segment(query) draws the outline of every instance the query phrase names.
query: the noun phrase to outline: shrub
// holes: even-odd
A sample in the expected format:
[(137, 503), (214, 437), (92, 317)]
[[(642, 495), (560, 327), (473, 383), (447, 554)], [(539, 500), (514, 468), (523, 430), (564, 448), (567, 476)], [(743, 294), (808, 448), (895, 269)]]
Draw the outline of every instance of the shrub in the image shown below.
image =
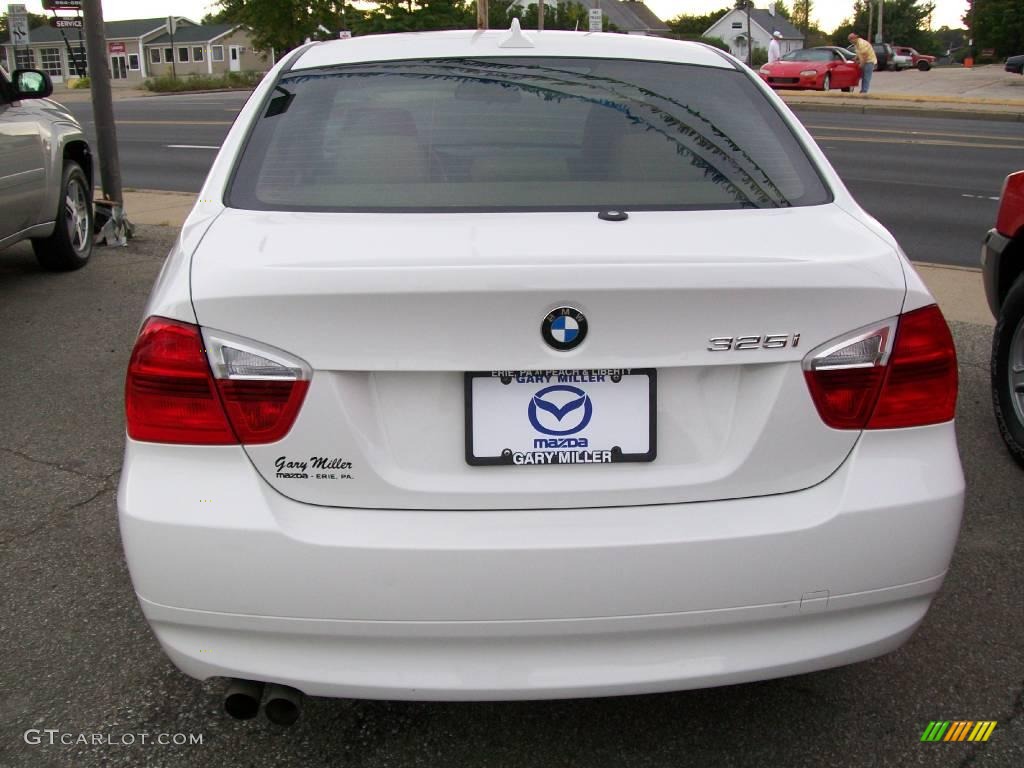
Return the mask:
[(726, 52), (730, 51), (729, 46), (720, 37), (704, 37), (698, 34), (684, 33), (671, 33), (666, 36), (682, 41), (687, 41), (700, 42), (722, 50)]
[(78, 78), (69, 79), (69, 87), (72, 89), (88, 89), (92, 86), (88, 77), (80, 77)]
[(247, 88), (255, 86), (263, 78), (263, 73), (249, 71), (247, 72), (229, 72), (222, 75), (203, 75), (194, 73), (184, 77), (174, 78), (169, 75), (163, 75), (148, 79), (143, 83), (146, 89), (155, 92), (177, 92), (210, 90), (230, 88)]

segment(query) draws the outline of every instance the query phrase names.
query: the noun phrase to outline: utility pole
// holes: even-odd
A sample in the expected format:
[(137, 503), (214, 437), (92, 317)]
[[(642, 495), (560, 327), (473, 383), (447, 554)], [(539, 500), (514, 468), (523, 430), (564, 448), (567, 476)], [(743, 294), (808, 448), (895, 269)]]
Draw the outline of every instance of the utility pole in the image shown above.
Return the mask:
[(167, 28), (170, 39), (171, 63), (171, 69), (172, 79), (176, 80), (176, 72), (175, 63), (177, 51), (176, 52), (174, 41), (174, 36), (176, 29), (176, 18), (173, 16), (169, 16), (167, 20)]
[(477, 26), (478, 30), (487, 30), (489, 26), (489, 21), (488, 0), (477, 0)]
[(543, 31), (544, 27), (544, 10), (545, 12), (544, 0), (537, 0), (538, 16), (538, 25), (537, 27), (538, 31)]
[(124, 215), (122, 186), (117, 145), (116, 127), (113, 114), (110, 76), (102, 11), (100, 0), (82, 0), (87, 53), (94, 121), (97, 138), (103, 201), (97, 201), (98, 220), (107, 217), (102, 229), (108, 244), (125, 245), (127, 237), (131, 235), (131, 226)]
[(878, 30), (877, 35), (877, 43), (884, 43), (883, 17), (884, 15), (884, 0), (879, 0)]
[(873, 42), (872, 32), (873, 12), (874, 6), (873, 2), (869, 0), (868, 4), (868, 13), (869, 11), (867, 34), (866, 38), (869, 43)]
[(751, 35), (751, 23), (750, 10), (754, 0), (746, 0), (745, 5), (747, 24), (747, 63), (748, 67), (752, 67), (752, 55), (753, 43)]

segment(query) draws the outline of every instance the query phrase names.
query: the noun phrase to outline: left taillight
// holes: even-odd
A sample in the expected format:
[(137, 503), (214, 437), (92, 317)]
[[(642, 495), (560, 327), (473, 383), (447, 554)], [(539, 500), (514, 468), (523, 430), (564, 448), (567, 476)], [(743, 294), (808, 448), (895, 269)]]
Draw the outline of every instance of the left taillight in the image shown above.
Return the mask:
[(128, 435), (135, 440), (164, 443), (214, 445), (271, 443), (283, 438), (293, 426), (309, 386), (312, 370), (304, 362), (280, 350), (263, 346), (250, 340), (161, 317), (147, 319), (133, 349), (126, 381), (126, 418)]

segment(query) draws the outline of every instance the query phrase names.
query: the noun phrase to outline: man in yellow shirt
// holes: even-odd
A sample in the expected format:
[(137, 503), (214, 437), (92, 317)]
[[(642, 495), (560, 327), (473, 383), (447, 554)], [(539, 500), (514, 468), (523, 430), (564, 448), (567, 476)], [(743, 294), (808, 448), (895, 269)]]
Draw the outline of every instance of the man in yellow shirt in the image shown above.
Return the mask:
[(874, 68), (877, 63), (877, 58), (873, 48), (869, 41), (865, 40), (855, 33), (850, 33), (848, 37), (849, 41), (854, 45), (856, 56), (861, 69), (861, 93), (866, 94), (870, 88), (870, 84)]

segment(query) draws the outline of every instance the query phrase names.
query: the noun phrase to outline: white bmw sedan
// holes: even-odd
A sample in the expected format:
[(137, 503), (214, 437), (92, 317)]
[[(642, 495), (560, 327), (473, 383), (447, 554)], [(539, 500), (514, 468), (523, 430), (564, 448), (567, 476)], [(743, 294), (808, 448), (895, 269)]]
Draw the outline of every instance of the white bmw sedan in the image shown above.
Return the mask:
[(238, 680), (232, 714), (254, 715), (265, 683), (292, 695), (425, 700), (486, 700), (594, 696), (687, 689), (796, 674), (868, 659), (900, 647), (921, 622), (948, 569), (961, 518), (964, 486), (953, 426), (958, 364), (946, 321), (892, 236), (858, 206), (804, 128), (753, 71), (710, 47), (642, 36), (511, 30), (368, 37), (309, 45), (284, 58), (258, 87), (232, 127), (150, 298), (126, 376), (127, 444), (118, 502), (125, 552), (142, 610), (171, 660), (188, 675)]

